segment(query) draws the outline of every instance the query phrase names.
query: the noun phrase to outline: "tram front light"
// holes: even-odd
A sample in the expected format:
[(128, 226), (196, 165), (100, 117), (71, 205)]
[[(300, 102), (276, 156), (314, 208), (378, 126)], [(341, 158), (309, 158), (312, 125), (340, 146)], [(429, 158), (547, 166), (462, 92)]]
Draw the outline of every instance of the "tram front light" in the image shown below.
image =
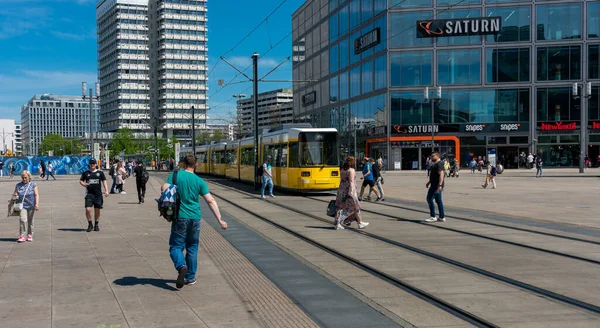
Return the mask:
[(339, 172), (337, 171), (332, 171), (331, 174), (331, 176), (335, 177), (339, 175)]
[(309, 177), (311, 176), (310, 172), (301, 172), (301, 176), (304, 177)]

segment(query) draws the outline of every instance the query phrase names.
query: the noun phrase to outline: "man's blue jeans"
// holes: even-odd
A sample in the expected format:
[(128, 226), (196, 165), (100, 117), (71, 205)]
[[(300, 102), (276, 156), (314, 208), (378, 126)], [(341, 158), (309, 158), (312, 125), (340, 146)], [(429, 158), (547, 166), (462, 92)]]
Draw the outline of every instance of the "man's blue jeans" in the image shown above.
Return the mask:
[(115, 192), (116, 182), (116, 177), (114, 174), (112, 177), (112, 184), (111, 188), (110, 193), (114, 193)]
[(445, 217), (444, 208), (442, 200), (442, 196), (443, 190), (441, 191), (437, 191), (438, 187), (433, 185), (429, 187), (426, 200), (429, 206), (430, 212), (430, 217), (436, 217), (435, 210), (434, 199), (437, 204), (439, 209), (439, 218), (443, 218)]
[(273, 195), (273, 183), (272, 178), (267, 175), (263, 175), (262, 177), (261, 196), (265, 197), (264, 196), (264, 191), (268, 184), (269, 187), (269, 195)]
[[(170, 249), (170, 256), (174, 264), (176, 271), (187, 265), (187, 274), (184, 280), (189, 281), (194, 280), (197, 268), (197, 261), (198, 247), (200, 236), (200, 220), (186, 219), (179, 218), (176, 222), (172, 223), (171, 233), (169, 241)], [(183, 253), (184, 247), (186, 251), (185, 257)]]

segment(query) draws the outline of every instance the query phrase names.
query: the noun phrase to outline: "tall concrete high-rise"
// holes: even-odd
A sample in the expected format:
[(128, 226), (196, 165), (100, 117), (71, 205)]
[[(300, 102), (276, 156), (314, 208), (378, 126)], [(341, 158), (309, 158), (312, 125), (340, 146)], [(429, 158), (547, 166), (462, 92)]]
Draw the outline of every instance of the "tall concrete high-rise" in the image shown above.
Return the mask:
[(195, 129), (205, 129), (207, 112), (207, 35), (206, 0), (149, 0), (148, 5), (150, 88), (150, 109), (152, 117), (152, 124), (167, 137), (174, 135), (181, 140), (190, 140), (192, 124), (192, 105), (195, 109)]
[(137, 131), (150, 129), (148, 70), (148, 0), (98, 0), (96, 8), (98, 44), (98, 67), (101, 90), (100, 111), (101, 131), (108, 132), (114, 131), (125, 127)]

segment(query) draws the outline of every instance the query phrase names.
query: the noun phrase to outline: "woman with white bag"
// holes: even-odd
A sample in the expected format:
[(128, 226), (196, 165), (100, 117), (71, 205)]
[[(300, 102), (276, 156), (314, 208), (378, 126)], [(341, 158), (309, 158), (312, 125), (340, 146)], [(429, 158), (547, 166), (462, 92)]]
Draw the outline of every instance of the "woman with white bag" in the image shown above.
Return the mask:
[(13, 196), (18, 197), (17, 201), (13, 206), (13, 211), (20, 212), (20, 234), (17, 242), (21, 243), (27, 241), (31, 242), (33, 240), (34, 224), (34, 212), (39, 210), (39, 195), (36, 183), (32, 181), (31, 173), (27, 170), (23, 170), (21, 174), (22, 181), (17, 184)]

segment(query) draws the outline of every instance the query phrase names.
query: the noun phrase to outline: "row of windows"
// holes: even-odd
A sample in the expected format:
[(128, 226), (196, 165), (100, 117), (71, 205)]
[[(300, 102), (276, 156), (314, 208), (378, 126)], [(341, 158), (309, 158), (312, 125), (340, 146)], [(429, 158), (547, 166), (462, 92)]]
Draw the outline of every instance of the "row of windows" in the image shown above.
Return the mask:
[(201, 70), (183, 69), (163, 69), (159, 71), (159, 74), (194, 74), (199, 75), (207, 73), (204, 71), (206, 70)]
[(330, 95), (329, 102), (332, 103), (339, 101), (343, 101), (364, 94), (387, 87), (387, 83), (386, 54), (371, 61), (365, 62), (361, 66), (357, 66), (330, 79)]
[(205, 11), (199, 10), (190, 10), (170, 9), (164, 9), (164, 8), (159, 10), (159, 15), (163, 13), (170, 14), (190, 15), (197, 16), (203, 16), (205, 15)]
[(147, 24), (147, 20), (143, 20), (127, 19), (120, 19), (119, 22), (120, 24), (124, 24), (141, 25), (145, 25)]
[(193, 20), (170, 19), (169, 19), (163, 19), (159, 21), (159, 24), (169, 24), (186, 25), (201, 26), (205, 26), (205, 22)]
[(172, 83), (175, 84), (182, 84), (201, 85), (205, 85), (206, 83), (206, 81), (201, 79), (200, 80), (194, 79), (196, 80), (184, 79), (161, 79), (160, 82), (162, 84)]
[(166, 93), (173, 94), (193, 94), (206, 95), (206, 90), (199, 90), (179, 89), (173, 89), (169, 88), (167, 89), (163, 89), (159, 90), (159, 95), (162, 95)]
[(159, 44), (161, 45), (164, 44), (173, 44), (192, 45), (206, 45), (206, 41), (192, 40), (182, 40), (174, 39), (171, 39), (167, 40), (160, 40)]
[[(339, 36), (343, 36), (348, 32), (377, 15), (386, 9), (386, 0), (353, 0), (343, 7), (337, 12), (331, 15), (329, 19), (329, 30), (330, 42), (334, 42)], [(334, 3), (332, 7), (332, 5), (330, 0), (330, 10), (338, 6)]]
[(161, 56), (165, 54), (170, 54), (189, 55), (206, 55), (206, 50), (193, 50), (173, 49), (163, 49), (165, 50), (160, 50), (159, 55)]
[(163, 3), (177, 4), (192, 5), (196, 5), (200, 6), (204, 4), (205, 2), (205, 0), (161, 0), (160, 2), (159, 0), (158, 6), (159, 6)]
[(161, 99), (159, 103), (160, 105), (171, 104), (188, 104), (193, 105), (198, 104), (202, 105), (206, 104), (206, 100), (185, 99), (184, 99)]
[[(469, 49), (467, 50), (437, 50), (437, 64), (438, 84), (444, 85), (467, 84), (481, 84), (481, 49)], [(486, 67), (486, 83), (521, 82), (530, 82), (530, 48), (510, 48), (508, 49), (486, 49), (485, 59)], [(581, 79), (581, 46), (562, 46), (558, 47), (537, 47), (537, 64), (536, 81), (577, 80)], [(432, 51), (416, 51), (416, 52), (391, 53), (391, 86), (415, 86), (432, 84)], [(588, 78), (593, 79), (600, 79), (600, 45), (589, 45)]]
[(193, 65), (207, 65), (207, 61), (200, 60), (196, 60), (176, 59), (168, 59), (168, 63), (171, 64)]
[(205, 36), (207, 32), (203, 31), (188, 30), (172, 29), (163, 29), (165, 30), (161, 30), (166, 34), (173, 34), (188, 35), (192, 35)]
[[(382, 17), (374, 22), (373, 24), (369, 24), (365, 26), (360, 30), (355, 31), (351, 36), (344, 38), (337, 44), (331, 46), (329, 52), (329, 72), (333, 73), (348, 66), (359, 62), (373, 55), (373, 54), (386, 49), (386, 44), (385, 40), (386, 34), (385, 32), (386, 28), (386, 17)], [(371, 31), (376, 28), (379, 28), (381, 35), (381, 43), (372, 48), (365, 51), (359, 54), (354, 54), (354, 40), (358, 39), (362, 35)]]

